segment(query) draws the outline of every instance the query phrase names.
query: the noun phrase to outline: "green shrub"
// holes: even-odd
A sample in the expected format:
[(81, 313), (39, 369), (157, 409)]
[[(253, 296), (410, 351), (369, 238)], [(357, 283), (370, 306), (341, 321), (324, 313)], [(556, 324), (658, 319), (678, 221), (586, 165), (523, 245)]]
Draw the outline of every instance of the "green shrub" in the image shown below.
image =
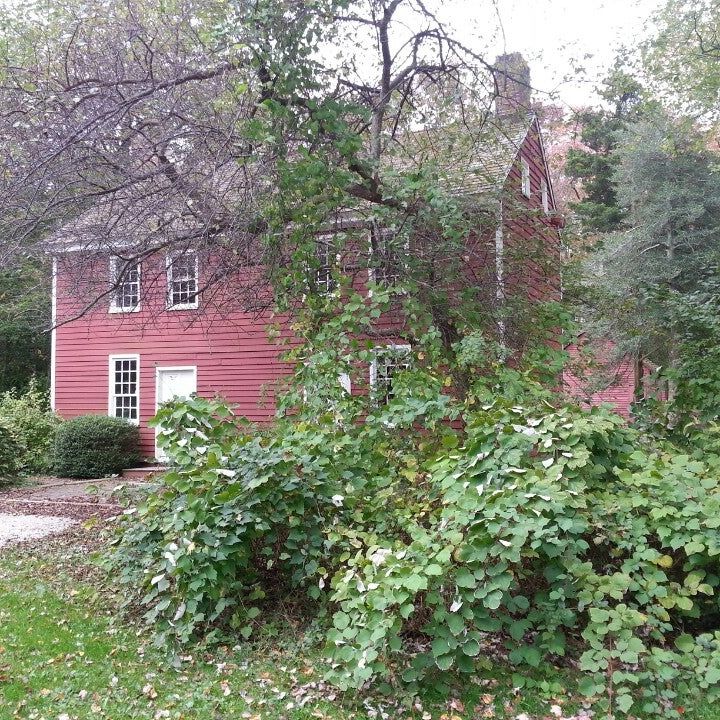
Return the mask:
[(0, 486), (7, 484), (13, 480), (20, 472), (20, 466), (19, 459), (22, 455), (24, 450), (11, 430), (3, 424), (0, 424)]
[(34, 379), (23, 393), (13, 390), (0, 394), (0, 421), (12, 431), (22, 448), (18, 461), (18, 470), (26, 474), (35, 474), (49, 471), (52, 467), (54, 436), (61, 419), (50, 409), (48, 393), (40, 388)]
[(261, 435), (244, 432), (230, 410), (220, 403), (197, 399), (165, 407), (158, 419), (167, 431), (162, 441), (176, 465), (157, 490), (125, 518), (111, 563), (159, 636), (184, 643), (197, 635), (234, 629), (247, 638), (262, 619), (271, 593), (329, 606), (330, 679), (344, 689), (388, 679), (414, 688), (442, 673), (472, 673), (485, 663), (483, 648), (490, 632), (504, 646), (521, 685), (524, 669), (570, 654), (585, 674), (579, 687), (600, 711), (672, 715), (691, 688), (701, 689), (706, 699), (717, 697), (720, 684), (720, 459), (711, 455), (702, 462), (647, 446), (641, 436), (607, 411), (517, 405), (499, 401), (467, 410), (462, 432), (433, 421), (448, 410), (441, 404), (431, 412), (425, 429), (414, 431), (420, 413), (430, 412), (425, 402), (414, 413), (400, 396), (361, 423), (338, 423), (338, 407), (310, 423), (295, 416)]
[[(501, 649), (516, 668), (512, 683), (522, 687), (537, 665), (564, 660), (584, 673), (577, 687), (603, 715), (678, 716), (677, 707), (718, 698), (720, 681), (720, 457), (708, 452), (700, 460), (625, 426), (624, 421), (606, 410), (557, 406), (554, 396), (533, 380), (533, 368), (502, 366), (477, 335), (464, 336), (455, 368), (443, 364), (438, 342), (431, 337), (404, 359), (409, 367), (396, 370), (387, 404), (379, 403), (367, 380), (374, 349), (326, 323), (322, 343), (299, 357), (294, 382), (280, 400), (280, 418), (261, 434), (248, 432), (221, 402), (197, 400), (173, 404), (159, 412), (160, 441), (176, 466), (146, 500), (124, 515), (110, 565), (161, 640), (184, 643), (199, 635), (221, 636), (233, 632), (249, 637), (274, 606), (300, 601), (327, 630), (330, 680), (343, 689), (381, 683), (415, 692), (421, 684), (435, 686), (445, 673), (473, 674)], [(355, 393), (347, 394), (338, 381), (339, 370), (350, 375)]]
[(57, 428), (54, 447), (54, 464), (55, 472), (62, 477), (85, 478), (96, 478), (118, 473), (138, 463), (140, 459), (139, 448), (139, 432), (138, 427), (122, 419), (103, 416), (88, 415), (74, 418), (63, 423)]

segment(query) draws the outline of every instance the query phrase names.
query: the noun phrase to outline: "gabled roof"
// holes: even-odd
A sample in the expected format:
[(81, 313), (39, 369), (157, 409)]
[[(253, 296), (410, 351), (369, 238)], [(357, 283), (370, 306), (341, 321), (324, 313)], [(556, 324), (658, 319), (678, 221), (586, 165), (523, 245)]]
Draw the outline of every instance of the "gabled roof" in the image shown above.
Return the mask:
[(510, 118), (491, 117), (477, 130), (459, 125), (415, 131), (400, 139), (398, 151), (394, 153), (393, 164), (404, 172), (414, 169), (433, 167), (446, 188), (454, 194), (495, 194), (501, 191), (516, 159), (520, 149), (536, 119), (535, 114), (524, 114)]

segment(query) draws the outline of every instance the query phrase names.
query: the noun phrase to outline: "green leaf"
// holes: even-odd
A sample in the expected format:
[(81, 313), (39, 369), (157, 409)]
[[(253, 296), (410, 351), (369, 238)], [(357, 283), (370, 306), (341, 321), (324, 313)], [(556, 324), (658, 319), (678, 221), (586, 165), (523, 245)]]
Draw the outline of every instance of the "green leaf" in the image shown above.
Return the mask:
[(621, 712), (626, 713), (630, 710), (633, 704), (633, 699), (631, 695), (625, 693), (616, 695), (615, 699), (615, 703), (618, 708)]
[(449, 628), (453, 635), (458, 635), (462, 633), (465, 629), (465, 623), (463, 617), (456, 613), (452, 613), (447, 615), (447, 623)]
[(459, 588), (463, 588), (470, 589), (475, 588), (477, 582), (475, 576), (465, 568), (461, 568), (458, 572), (455, 579), (456, 584)]
[(581, 679), (578, 685), (578, 689), (581, 694), (590, 697), (598, 694), (597, 684), (592, 676), (586, 676)]
[(679, 635), (675, 640), (675, 645), (680, 651), (685, 652), (691, 652), (695, 647), (695, 640), (692, 636), (687, 634)]
[(445, 655), (443, 656), (437, 657), (435, 661), (438, 668), (442, 671), (446, 671), (450, 669), (454, 662), (454, 655)]
[(346, 613), (339, 611), (334, 614), (333, 619), (333, 623), (336, 628), (340, 630), (343, 630), (348, 627), (349, 623), (349, 617)]
[(480, 644), (476, 640), (472, 639), (466, 642), (462, 647), (463, 653), (468, 656), (475, 657), (480, 653)]

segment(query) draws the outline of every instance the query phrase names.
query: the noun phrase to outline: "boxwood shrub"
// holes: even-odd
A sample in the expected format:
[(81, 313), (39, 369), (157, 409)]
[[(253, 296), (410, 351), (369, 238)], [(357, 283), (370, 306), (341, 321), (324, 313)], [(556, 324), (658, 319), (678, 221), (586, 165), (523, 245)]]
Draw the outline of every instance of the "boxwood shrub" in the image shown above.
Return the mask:
[(118, 473), (138, 463), (140, 459), (139, 446), (139, 429), (124, 419), (103, 416), (87, 415), (77, 417), (66, 422), (59, 426), (55, 438), (55, 455), (54, 460), (55, 472), (62, 477), (83, 478), (96, 478)]

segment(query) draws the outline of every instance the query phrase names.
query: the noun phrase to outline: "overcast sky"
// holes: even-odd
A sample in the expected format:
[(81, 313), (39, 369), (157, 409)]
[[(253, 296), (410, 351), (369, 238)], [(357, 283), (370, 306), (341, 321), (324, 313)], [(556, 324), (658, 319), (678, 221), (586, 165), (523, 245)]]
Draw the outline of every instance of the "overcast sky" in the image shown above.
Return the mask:
[[(639, 39), (647, 36), (649, 15), (663, 4), (662, 0), (494, 0), (445, 0), (440, 4), (442, 17), (451, 17), (457, 32), (494, 55), (504, 50), (522, 52), (531, 65), (533, 86), (544, 91), (557, 91), (562, 101), (573, 107), (596, 101), (591, 91), (603, 73), (612, 63), (618, 47), (622, 45), (633, 48)], [(580, 61), (587, 70), (587, 77), (566, 77)]]

